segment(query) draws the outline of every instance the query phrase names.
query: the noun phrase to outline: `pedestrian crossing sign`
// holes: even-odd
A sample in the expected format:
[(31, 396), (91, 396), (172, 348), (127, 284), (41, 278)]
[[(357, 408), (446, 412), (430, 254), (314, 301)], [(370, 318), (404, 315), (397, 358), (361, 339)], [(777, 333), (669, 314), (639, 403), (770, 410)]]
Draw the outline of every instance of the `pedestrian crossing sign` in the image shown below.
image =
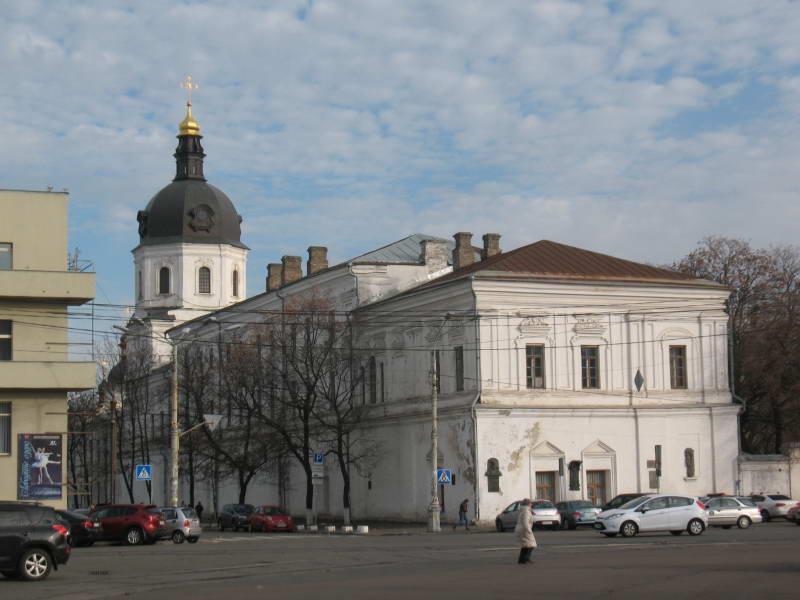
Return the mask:
[(450, 469), (437, 469), (437, 480), (438, 484), (452, 484), (452, 475)]
[(141, 481), (152, 481), (152, 466), (148, 464), (149, 465), (137, 465), (135, 469), (135, 476), (136, 480)]

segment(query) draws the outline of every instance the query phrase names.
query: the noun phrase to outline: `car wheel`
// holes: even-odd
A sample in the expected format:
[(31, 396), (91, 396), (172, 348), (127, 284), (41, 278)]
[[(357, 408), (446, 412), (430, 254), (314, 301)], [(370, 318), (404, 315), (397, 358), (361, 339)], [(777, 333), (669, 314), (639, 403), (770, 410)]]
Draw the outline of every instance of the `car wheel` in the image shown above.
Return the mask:
[(698, 519), (693, 519), (688, 523), (687, 530), (690, 535), (695, 536), (702, 534), (704, 530), (704, 526), (702, 521)]
[(613, 538), (616, 537), (617, 533), (604, 533), (605, 536), (609, 538)]
[(749, 518), (745, 516), (740, 516), (736, 524), (739, 529), (745, 529), (749, 528), (752, 522)]
[[(500, 519), (496, 519), (496, 530), (499, 532), (504, 532), (505, 530), (504, 526), (501, 520)], [(800, 522), (797, 523), (800, 524)]]
[(174, 544), (181, 544), (186, 540), (186, 536), (184, 534), (181, 530), (175, 530), (172, 535), (171, 538)]
[(130, 545), (138, 545), (142, 543), (144, 539), (143, 535), (142, 530), (137, 527), (132, 527), (127, 531), (126, 538), (126, 543)]
[(36, 581), (45, 579), (50, 573), (52, 569), (52, 562), (49, 554), (45, 551), (39, 548), (36, 548), (25, 551), (22, 555), (19, 562), (18, 573), (21, 578), (28, 581)]
[(770, 516), (768, 512), (769, 511), (763, 510), (761, 511), (762, 521), (765, 522), (765, 523), (770, 521)]
[(669, 532), (674, 536), (679, 536), (684, 532), (681, 530), (673, 530)]
[(638, 532), (638, 526), (632, 521), (625, 521), (620, 528), (620, 532), (623, 537), (631, 537), (635, 536)]
[(189, 543), (193, 544), (198, 542), (199, 538), (199, 536), (189, 536), (186, 538)]

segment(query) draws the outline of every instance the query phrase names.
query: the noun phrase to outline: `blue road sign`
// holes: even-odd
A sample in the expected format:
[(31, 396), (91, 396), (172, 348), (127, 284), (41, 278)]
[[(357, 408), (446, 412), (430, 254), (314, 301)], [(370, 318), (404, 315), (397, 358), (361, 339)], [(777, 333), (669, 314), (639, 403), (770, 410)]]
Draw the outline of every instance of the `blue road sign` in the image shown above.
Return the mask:
[(152, 481), (152, 466), (148, 464), (146, 465), (137, 465), (135, 468), (135, 476), (136, 480), (141, 481)]
[(323, 465), (324, 463), (324, 453), (322, 452), (316, 451), (318, 452), (314, 452), (313, 459), (313, 464), (316, 465)]
[(440, 484), (452, 484), (452, 474), (450, 469), (437, 469), (437, 482)]

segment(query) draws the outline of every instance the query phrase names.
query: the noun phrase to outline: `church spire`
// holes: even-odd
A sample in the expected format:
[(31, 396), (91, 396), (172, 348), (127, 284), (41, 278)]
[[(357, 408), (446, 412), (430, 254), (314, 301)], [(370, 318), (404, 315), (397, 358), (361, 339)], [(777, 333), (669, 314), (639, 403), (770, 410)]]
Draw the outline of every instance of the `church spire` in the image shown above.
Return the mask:
[(174, 181), (189, 179), (205, 180), (203, 172), (203, 159), (205, 155), (200, 141), (201, 137), (199, 125), (192, 114), (192, 105), (191, 98), (192, 90), (199, 86), (192, 81), (191, 76), (187, 76), (186, 80), (180, 84), (187, 90), (187, 110), (185, 118), (179, 123), (178, 146), (174, 155), (176, 159), (176, 174)]

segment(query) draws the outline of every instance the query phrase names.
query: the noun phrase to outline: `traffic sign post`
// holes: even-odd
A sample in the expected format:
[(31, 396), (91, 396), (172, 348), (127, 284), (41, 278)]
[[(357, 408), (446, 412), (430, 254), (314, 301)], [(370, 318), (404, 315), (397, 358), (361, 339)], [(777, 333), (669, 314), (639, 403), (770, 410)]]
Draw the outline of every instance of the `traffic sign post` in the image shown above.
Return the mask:
[(137, 465), (134, 470), (135, 476), (136, 481), (152, 481), (152, 466), (148, 464), (144, 465)]

